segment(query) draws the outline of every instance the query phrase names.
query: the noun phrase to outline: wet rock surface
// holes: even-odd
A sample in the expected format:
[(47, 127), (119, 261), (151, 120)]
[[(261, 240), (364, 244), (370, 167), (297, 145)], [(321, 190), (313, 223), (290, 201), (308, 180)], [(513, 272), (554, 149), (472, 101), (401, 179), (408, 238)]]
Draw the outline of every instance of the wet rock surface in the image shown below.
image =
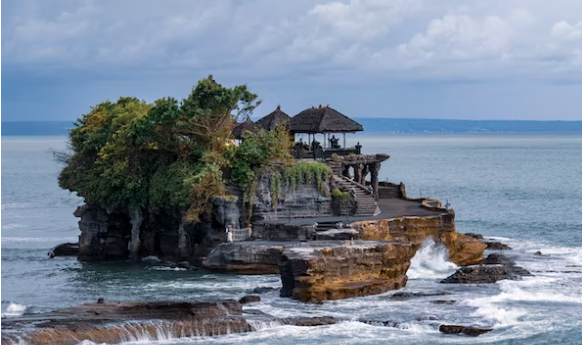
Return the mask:
[(440, 281), (440, 283), (449, 284), (469, 284), (490, 283), (494, 283), (499, 280), (519, 280), (524, 276), (529, 276), (533, 275), (529, 271), (517, 266), (494, 266), (478, 265), (480, 266), (463, 267), (458, 270), (452, 275)]
[(478, 336), (492, 331), (494, 329), (487, 329), (468, 326), (446, 325), (442, 325), (438, 328), (440, 332), (446, 334), (463, 334), (469, 336)]

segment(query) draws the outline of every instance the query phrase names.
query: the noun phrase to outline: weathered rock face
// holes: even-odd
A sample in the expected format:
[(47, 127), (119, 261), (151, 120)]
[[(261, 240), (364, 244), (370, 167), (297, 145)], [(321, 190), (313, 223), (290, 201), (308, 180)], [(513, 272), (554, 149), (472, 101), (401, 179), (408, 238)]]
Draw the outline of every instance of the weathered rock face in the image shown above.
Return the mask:
[[(81, 232), (78, 259), (82, 261), (92, 261), (129, 258), (131, 248), (131, 256), (137, 258), (152, 255), (158, 256), (162, 259), (177, 262), (187, 260), (197, 264), (217, 246), (226, 240), (226, 229), (230, 229), (236, 234), (246, 234), (248, 216), (242, 204), (242, 192), (232, 187), (230, 193), (234, 198), (218, 198), (213, 201), (213, 216), (195, 225), (189, 224), (177, 214), (161, 213), (152, 213), (145, 210), (138, 212), (130, 212), (126, 210), (107, 210), (95, 205), (85, 205), (77, 209), (74, 214), (80, 218), (79, 225)], [(253, 205), (252, 220), (270, 220), (301, 217), (331, 216), (331, 209), (329, 193), (329, 183), (323, 183), (319, 187), (315, 183), (298, 185), (292, 189), (285, 185), (282, 186), (281, 200), (272, 200), (270, 185), (271, 177), (265, 174), (259, 180)], [(272, 240), (309, 239), (313, 238), (313, 229), (282, 226), (274, 230), (268, 225), (259, 225), (254, 230), (255, 238), (263, 238)], [(325, 188), (323, 194), (321, 188)]]
[(294, 189), (282, 182), (281, 191), (281, 195), (279, 200), (274, 200), (270, 187), (271, 179), (269, 175), (263, 175), (259, 180), (256, 190), (255, 199), (253, 207), (252, 221), (284, 219), (289, 218), (323, 217), (332, 215), (331, 204), (331, 200), (329, 188), (329, 182), (323, 183), (325, 190), (323, 194), (319, 187), (316, 183), (302, 184), (298, 184)]
[(282, 284), (281, 297), (290, 297), (304, 302), (317, 303), (327, 300), (334, 300), (378, 294), (403, 287), (407, 280), (406, 272), (410, 265), (410, 260), (414, 255), (419, 246), (408, 243), (404, 243), (381, 241), (358, 241), (353, 245), (347, 245), (342, 241), (319, 241), (306, 243), (302, 246), (284, 248), (280, 265)]
[(222, 272), (227, 272), (241, 274), (279, 274), (279, 264), (283, 250), (283, 244), (276, 242), (264, 242), (254, 241), (250, 242), (226, 243), (220, 245), (211, 251), (204, 261), (202, 266), (207, 269)]
[(352, 223), (351, 226), (359, 231), (361, 240), (389, 240), (413, 243), (418, 244), (431, 237), (438, 243), (443, 243), (449, 251), (450, 257), (450, 261), (458, 265), (470, 265), (479, 263), (482, 259), (482, 256), (486, 246), (479, 240), (469, 236), (462, 234), (456, 232), (453, 212), (438, 216), (426, 217), (406, 217), (369, 221), (364, 221)]
[(129, 217), (123, 213), (109, 213), (97, 206), (84, 205), (77, 208), (73, 215), (80, 218), (79, 225), (81, 232), (79, 240), (79, 252), (78, 259), (82, 261), (101, 260), (108, 258), (126, 258), (129, 254), (128, 248), (131, 231), (131, 226)]

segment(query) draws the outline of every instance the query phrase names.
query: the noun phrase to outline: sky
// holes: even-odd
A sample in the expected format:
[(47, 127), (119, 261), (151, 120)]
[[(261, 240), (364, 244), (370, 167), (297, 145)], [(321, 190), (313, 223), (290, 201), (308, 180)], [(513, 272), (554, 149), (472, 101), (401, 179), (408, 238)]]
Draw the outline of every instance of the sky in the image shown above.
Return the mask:
[(328, 105), (351, 117), (541, 120), (582, 120), (582, 0), (375, 0), (316, 1), (312, 0), (277, 1), (273, 0), (163, 0), (114, 0), (3, 0), (1, 9), (2, 121), (29, 120), (73, 120), (88, 112), (91, 106), (108, 99), (113, 101), (122, 96), (134, 96), (149, 102), (165, 96), (185, 98), (197, 81), (211, 74), (220, 83), (227, 86), (245, 84), (263, 100), (253, 119), (269, 113), (279, 105), (291, 116), (310, 106)]

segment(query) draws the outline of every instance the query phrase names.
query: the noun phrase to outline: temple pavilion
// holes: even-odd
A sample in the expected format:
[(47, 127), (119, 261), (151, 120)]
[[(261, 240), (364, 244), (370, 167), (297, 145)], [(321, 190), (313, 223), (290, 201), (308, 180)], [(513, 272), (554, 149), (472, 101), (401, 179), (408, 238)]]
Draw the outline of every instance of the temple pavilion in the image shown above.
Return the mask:
[[(244, 134), (248, 131), (255, 133), (261, 130), (275, 130), (279, 124), (284, 124), (291, 134), (290, 140), (294, 142), (294, 154), (296, 159), (311, 159), (323, 161), (330, 166), (336, 182), (347, 190), (360, 189), (360, 204), (365, 203), (366, 195), (372, 200), (366, 207), (360, 205), (359, 212), (373, 214), (377, 213), (377, 206), (373, 199), (379, 199), (378, 175), (382, 162), (390, 157), (382, 154), (371, 155), (361, 154), (361, 147), (359, 143), (354, 147), (346, 147), (345, 133), (354, 133), (363, 131), (362, 125), (329, 106), (311, 107), (292, 117), (283, 112), (279, 105), (274, 111), (255, 122), (248, 118), (236, 126), (232, 132), (237, 140), (244, 140)], [(304, 134), (308, 134), (308, 142), (296, 141), (295, 136)], [(342, 144), (340, 144), (340, 135), (343, 136)], [(365, 180), (369, 173), (370, 181)], [(322, 138), (322, 143), (316, 140)]]

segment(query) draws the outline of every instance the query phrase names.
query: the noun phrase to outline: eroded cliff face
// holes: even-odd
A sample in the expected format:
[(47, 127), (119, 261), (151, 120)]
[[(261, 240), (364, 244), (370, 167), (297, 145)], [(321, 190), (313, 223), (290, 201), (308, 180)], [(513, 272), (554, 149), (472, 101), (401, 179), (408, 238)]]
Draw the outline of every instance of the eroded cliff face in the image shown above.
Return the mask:
[(482, 259), (483, 252), (487, 246), (484, 243), (474, 238), (456, 232), (455, 225), (455, 216), (453, 211), (438, 216), (426, 217), (401, 217), (397, 218), (355, 222), (350, 225), (359, 232), (361, 240), (390, 240), (418, 244), (429, 238), (433, 238), (435, 242), (444, 244), (449, 251), (450, 261), (458, 265), (467, 265), (478, 264)]
[[(81, 231), (78, 258), (82, 261), (93, 261), (131, 258), (135, 260), (153, 254), (164, 260), (177, 262), (186, 260), (198, 264), (216, 247), (226, 241), (226, 229), (231, 230), (238, 235), (246, 235), (248, 219), (256, 221), (325, 216), (331, 215), (330, 181), (325, 182), (319, 187), (315, 182), (299, 184), (292, 188), (283, 183), (279, 197), (275, 201), (271, 191), (272, 178), (268, 175), (264, 175), (259, 179), (253, 200), (251, 214), (243, 204), (242, 191), (235, 188), (230, 189), (232, 198), (216, 198), (213, 202), (212, 219), (206, 219), (196, 224), (188, 224), (179, 213), (118, 210), (106, 210), (96, 205), (85, 205), (78, 208), (74, 214), (80, 218), (79, 227)], [(289, 232), (286, 236), (285, 231), (268, 232), (272, 235), (276, 233), (284, 237), (297, 237), (297, 230), (292, 227), (285, 230)], [(312, 236), (308, 230), (302, 230), (304, 240)], [(255, 228), (256, 232), (266, 231), (260, 225)]]
[[(214, 219), (199, 223), (194, 225), (186, 223), (179, 215), (164, 213), (157, 214), (146, 212), (141, 213), (141, 222), (132, 222), (131, 213), (118, 210), (108, 211), (98, 206), (83, 205), (75, 211), (75, 216), (80, 217), (79, 226), (81, 231), (78, 257), (79, 261), (92, 261), (126, 259), (136, 256), (132, 259), (153, 255), (157, 256), (164, 260), (177, 262), (187, 260), (193, 262), (197, 262), (219, 244), (224, 242), (226, 225), (235, 228), (233, 217), (238, 219), (237, 213), (230, 210), (224, 211), (225, 208), (233, 208), (228, 203), (220, 201), (215, 205), (216, 215), (227, 213), (220, 220)], [(133, 248), (134, 255), (130, 255)]]

